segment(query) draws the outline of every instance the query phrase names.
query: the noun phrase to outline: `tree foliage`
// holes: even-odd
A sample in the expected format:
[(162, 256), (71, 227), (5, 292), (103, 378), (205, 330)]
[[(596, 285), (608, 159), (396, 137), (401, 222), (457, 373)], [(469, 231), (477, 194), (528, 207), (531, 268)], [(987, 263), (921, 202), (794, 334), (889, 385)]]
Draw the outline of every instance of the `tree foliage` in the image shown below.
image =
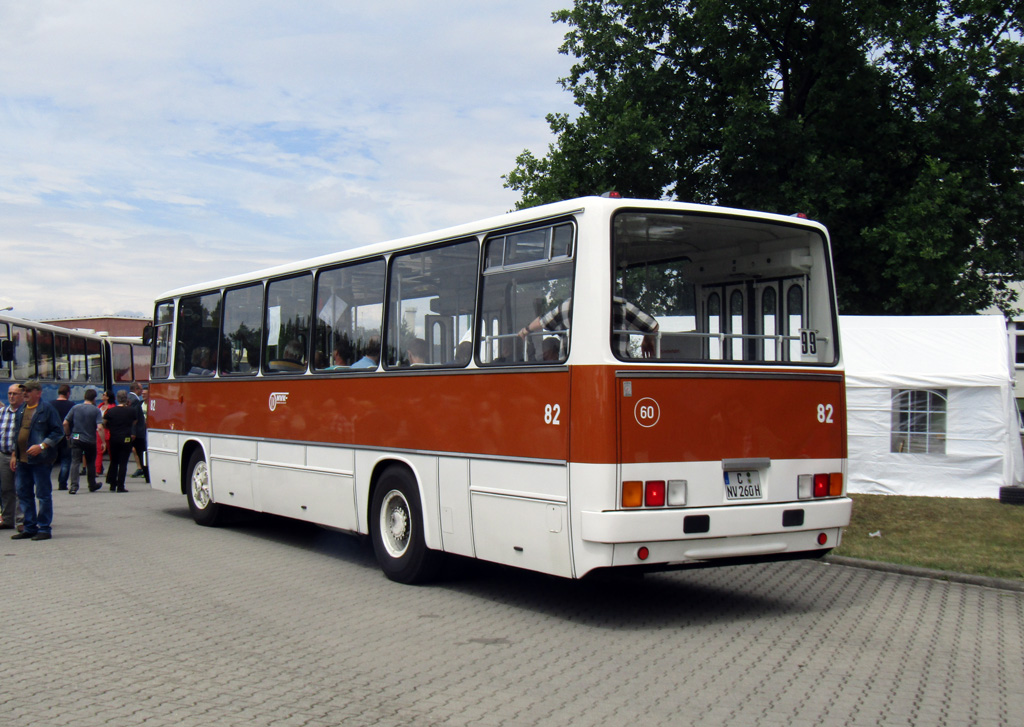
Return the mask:
[(574, 7), (554, 14), (569, 27), (561, 51), (577, 58), (563, 86), (573, 94), (579, 113), (547, 117), (556, 139), (542, 158), (524, 150), (504, 182), (522, 194), (520, 208), (612, 189), (633, 197), (670, 198), (787, 213), (802, 212), (827, 224), (832, 235), (842, 311), (847, 313), (940, 314), (975, 312), (993, 303), (1010, 306), (1006, 283), (1024, 278), (1024, 117), (1022, 113), (1024, 0), (806, 0), (576, 0)]

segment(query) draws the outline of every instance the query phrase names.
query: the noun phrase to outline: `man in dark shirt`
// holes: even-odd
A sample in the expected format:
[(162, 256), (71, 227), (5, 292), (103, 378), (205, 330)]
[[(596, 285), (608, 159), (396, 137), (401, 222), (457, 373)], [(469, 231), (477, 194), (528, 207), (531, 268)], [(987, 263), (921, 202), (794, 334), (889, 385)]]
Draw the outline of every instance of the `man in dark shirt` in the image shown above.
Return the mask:
[(128, 460), (132, 451), (133, 432), (136, 422), (136, 412), (129, 406), (127, 392), (121, 390), (116, 393), (116, 406), (110, 408), (103, 414), (103, 425), (110, 433), (110, 465), (108, 469), (107, 480), (111, 491), (123, 493), (127, 491), (124, 486)]
[(129, 405), (136, 414), (136, 424), (133, 432), (134, 436), (132, 446), (140, 467), (130, 476), (135, 477), (144, 476), (147, 483), (149, 483), (148, 466), (146, 460), (146, 413), (145, 409), (147, 392), (144, 386), (138, 382), (132, 382), (128, 397)]
[[(60, 464), (58, 479), (58, 490), (68, 490), (69, 484), (69, 477), (72, 461), (70, 443), (64, 438), (58, 446), (57, 460)], [(70, 399), (71, 392), (70, 385), (62, 384), (58, 389), (58, 398), (50, 404), (56, 409), (62, 423), (74, 404)]]

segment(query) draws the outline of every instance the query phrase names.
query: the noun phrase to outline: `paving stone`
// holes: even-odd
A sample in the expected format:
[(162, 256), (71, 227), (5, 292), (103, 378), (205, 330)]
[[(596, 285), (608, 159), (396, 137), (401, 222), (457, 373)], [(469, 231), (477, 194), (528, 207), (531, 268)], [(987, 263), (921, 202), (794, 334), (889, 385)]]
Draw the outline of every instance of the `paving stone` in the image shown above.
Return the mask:
[(391, 583), (380, 573), (366, 544), (354, 537), (276, 518), (249, 518), (225, 528), (200, 528), (190, 520), (185, 499), (157, 492), (136, 481), (128, 495), (55, 493), (54, 539), (44, 542), (0, 540), (1, 611), (8, 620), (4, 657), (0, 662), (0, 710), (11, 723), (100, 727), (124, 725), (345, 727), (580, 725), (1017, 725), (1024, 710), (1024, 593), (815, 562), (750, 566), (571, 582), (480, 563), (432, 586), (410, 587)]

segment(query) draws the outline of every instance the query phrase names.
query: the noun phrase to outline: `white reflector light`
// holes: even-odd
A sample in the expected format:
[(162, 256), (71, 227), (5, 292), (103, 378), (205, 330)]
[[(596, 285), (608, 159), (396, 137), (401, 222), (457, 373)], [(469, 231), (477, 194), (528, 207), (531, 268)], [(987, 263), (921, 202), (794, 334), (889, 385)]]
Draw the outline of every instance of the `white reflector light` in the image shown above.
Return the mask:
[(686, 498), (687, 480), (670, 480), (667, 482), (668, 498), (668, 506), (682, 506), (686, 504)]

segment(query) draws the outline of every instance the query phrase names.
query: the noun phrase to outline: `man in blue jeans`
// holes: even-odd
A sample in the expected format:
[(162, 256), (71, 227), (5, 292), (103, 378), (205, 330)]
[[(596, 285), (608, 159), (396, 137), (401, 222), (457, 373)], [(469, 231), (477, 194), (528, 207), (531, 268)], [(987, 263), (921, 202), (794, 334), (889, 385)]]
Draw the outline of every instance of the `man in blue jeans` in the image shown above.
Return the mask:
[(18, 499), (24, 518), (24, 530), (13, 535), (12, 540), (29, 539), (38, 541), (50, 539), (53, 510), (51, 472), (60, 441), (65, 435), (59, 415), (52, 405), (42, 400), (42, 386), (37, 380), (31, 380), (24, 385), (26, 405), (18, 411), (16, 422), (17, 442), (12, 460)]

